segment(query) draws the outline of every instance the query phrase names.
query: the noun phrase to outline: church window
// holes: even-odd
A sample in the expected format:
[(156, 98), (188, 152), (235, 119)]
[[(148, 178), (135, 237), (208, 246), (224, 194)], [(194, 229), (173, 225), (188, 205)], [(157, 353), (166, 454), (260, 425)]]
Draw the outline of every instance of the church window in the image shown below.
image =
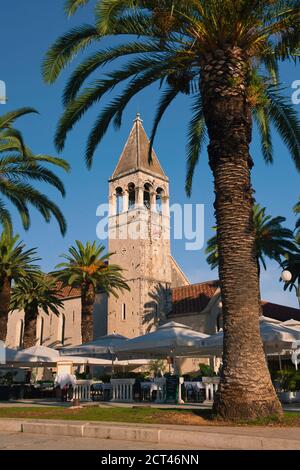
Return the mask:
[(121, 315), (122, 321), (125, 321), (126, 319), (126, 307), (125, 303), (122, 304)]
[(63, 345), (64, 345), (65, 339), (65, 322), (66, 324), (65, 315), (62, 313), (61, 313), (58, 320), (58, 341)]
[(131, 182), (128, 186), (128, 206), (129, 210), (135, 207), (135, 202), (136, 194), (135, 185), (132, 183)]
[(164, 192), (165, 191), (161, 188), (157, 188), (156, 193), (156, 211), (160, 213), (162, 212), (162, 199)]
[(24, 327), (24, 323), (23, 319), (20, 319), (17, 324), (16, 333), (16, 347), (20, 347), (20, 349), (23, 345), (23, 339)]
[(42, 316), (39, 316), (37, 319), (37, 324), (36, 333), (37, 343), (40, 345), (44, 344), (43, 343), (44, 325), (44, 320)]
[(118, 187), (116, 190), (116, 213), (118, 214), (122, 212), (123, 208), (123, 192), (122, 188)]
[(144, 195), (143, 199), (144, 205), (147, 209), (150, 209), (150, 192), (151, 188), (150, 184), (146, 183), (144, 186)]

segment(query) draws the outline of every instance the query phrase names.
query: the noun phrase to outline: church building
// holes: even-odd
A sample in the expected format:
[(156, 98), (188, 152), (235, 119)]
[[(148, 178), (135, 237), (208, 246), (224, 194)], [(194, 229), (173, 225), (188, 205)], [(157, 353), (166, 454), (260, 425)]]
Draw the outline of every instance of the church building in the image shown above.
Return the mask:
[[(116, 167), (109, 181), (109, 236), (108, 251), (114, 253), (110, 260), (124, 269), (124, 275), (131, 291), (120, 293), (119, 298), (101, 293), (97, 294), (94, 312), (94, 338), (100, 337), (107, 334), (118, 333), (130, 338), (144, 334), (156, 328), (159, 324), (171, 321), (182, 323), (207, 334), (216, 333), (222, 326), (222, 308), (218, 280), (191, 284), (172, 256), (170, 244), (170, 218), (169, 181), (154, 151), (152, 151), (152, 163), (148, 160), (149, 141), (138, 113)], [(40, 312), (37, 324), (37, 344), (55, 347), (81, 344), (81, 304), (80, 293), (77, 289), (63, 288), (60, 293), (64, 301), (64, 307), (59, 316)], [(22, 343), (24, 312), (11, 312), (9, 317), (7, 343), (8, 347), (19, 347)], [(299, 319), (299, 310), (267, 302), (262, 302), (263, 315), (280, 320)]]

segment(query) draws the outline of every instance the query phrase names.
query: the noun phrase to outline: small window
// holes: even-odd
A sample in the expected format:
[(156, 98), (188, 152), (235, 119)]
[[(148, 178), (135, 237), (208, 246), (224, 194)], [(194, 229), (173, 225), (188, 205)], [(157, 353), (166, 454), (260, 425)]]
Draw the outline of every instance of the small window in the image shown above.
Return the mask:
[(44, 321), (43, 317), (39, 315), (37, 319), (36, 336), (38, 346), (43, 344), (44, 326)]
[(130, 183), (128, 186), (128, 206), (129, 210), (134, 208), (135, 206), (135, 199), (136, 195), (135, 186), (133, 183)]
[(143, 199), (144, 205), (147, 209), (150, 209), (150, 192), (151, 188), (150, 184), (146, 183), (144, 186), (144, 195)]
[(62, 312), (59, 317), (58, 326), (58, 341), (63, 345), (64, 345), (65, 339), (65, 316)]
[(157, 212), (161, 213), (162, 211), (162, 198), (164, 194), (164, 190), (162, 188), (158, 188), (156, 191), (156, 208)]
[(20, 319), (17, 324), (16, 333), (16, 347), (21, 348), (22, 348), (23, 344), (24, 325), (24, 321), (21, 319)]
[(121, 315), (122, 321), (125, 321), (126, 319), (126, 306), (124, 302), (122, 305)]
[(116, 190), (116, 213), (119, 214), (122, 212), (123, 208), (123, 192), (122, 188), (118, 187)]

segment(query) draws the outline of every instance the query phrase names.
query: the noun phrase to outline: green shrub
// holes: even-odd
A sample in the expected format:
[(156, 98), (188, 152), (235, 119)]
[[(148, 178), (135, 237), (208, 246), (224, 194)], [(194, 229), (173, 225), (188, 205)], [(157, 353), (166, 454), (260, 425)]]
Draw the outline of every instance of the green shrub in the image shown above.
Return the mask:
[(199, 372), (201, 377), (212, 377), (217, 375), (215, 373), (211, 366), (208, 365), (203, 363), (199, 363), (199, 367), (200, 371)]
[(274, 380), (278, 380), (280, 384), (280, 388), (285, 391), (300, 391), (300, 371), (296, 371), (295, 369), (289, 369), (287, 370), (283, 370), (279, 371), (278, 370)]

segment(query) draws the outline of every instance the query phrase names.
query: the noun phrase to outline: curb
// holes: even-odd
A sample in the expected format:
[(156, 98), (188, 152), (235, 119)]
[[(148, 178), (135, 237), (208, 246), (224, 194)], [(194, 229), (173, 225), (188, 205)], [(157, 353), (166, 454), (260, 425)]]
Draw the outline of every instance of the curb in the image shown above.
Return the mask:
[(152, 426), (150, 427), (140, 425), (128, 426), (124, 423), (117, 424), (104, 422), (99, 424), (86, 422), (69, 423), (53, 422), (40, 420), (36, 421), (30, 420), (0, 419), (0, 431), (9, 432), (18, 432), (57, 436), (73, 436), (85, 438), (113, 439), (117, 437), (118, 440), (144, 442), (149, 442), (157, 444), (171, 444), (186, 445), (195, 449), (202, 447), (218, 450), (300, 450), (300, 440), (284, 438), (271, 438), (263, 436), (244, 435), (231, 433), (224, 433), (216, 431), (212, 426), (210, 431), (192, 430), (186, 430), (162, 428)]

